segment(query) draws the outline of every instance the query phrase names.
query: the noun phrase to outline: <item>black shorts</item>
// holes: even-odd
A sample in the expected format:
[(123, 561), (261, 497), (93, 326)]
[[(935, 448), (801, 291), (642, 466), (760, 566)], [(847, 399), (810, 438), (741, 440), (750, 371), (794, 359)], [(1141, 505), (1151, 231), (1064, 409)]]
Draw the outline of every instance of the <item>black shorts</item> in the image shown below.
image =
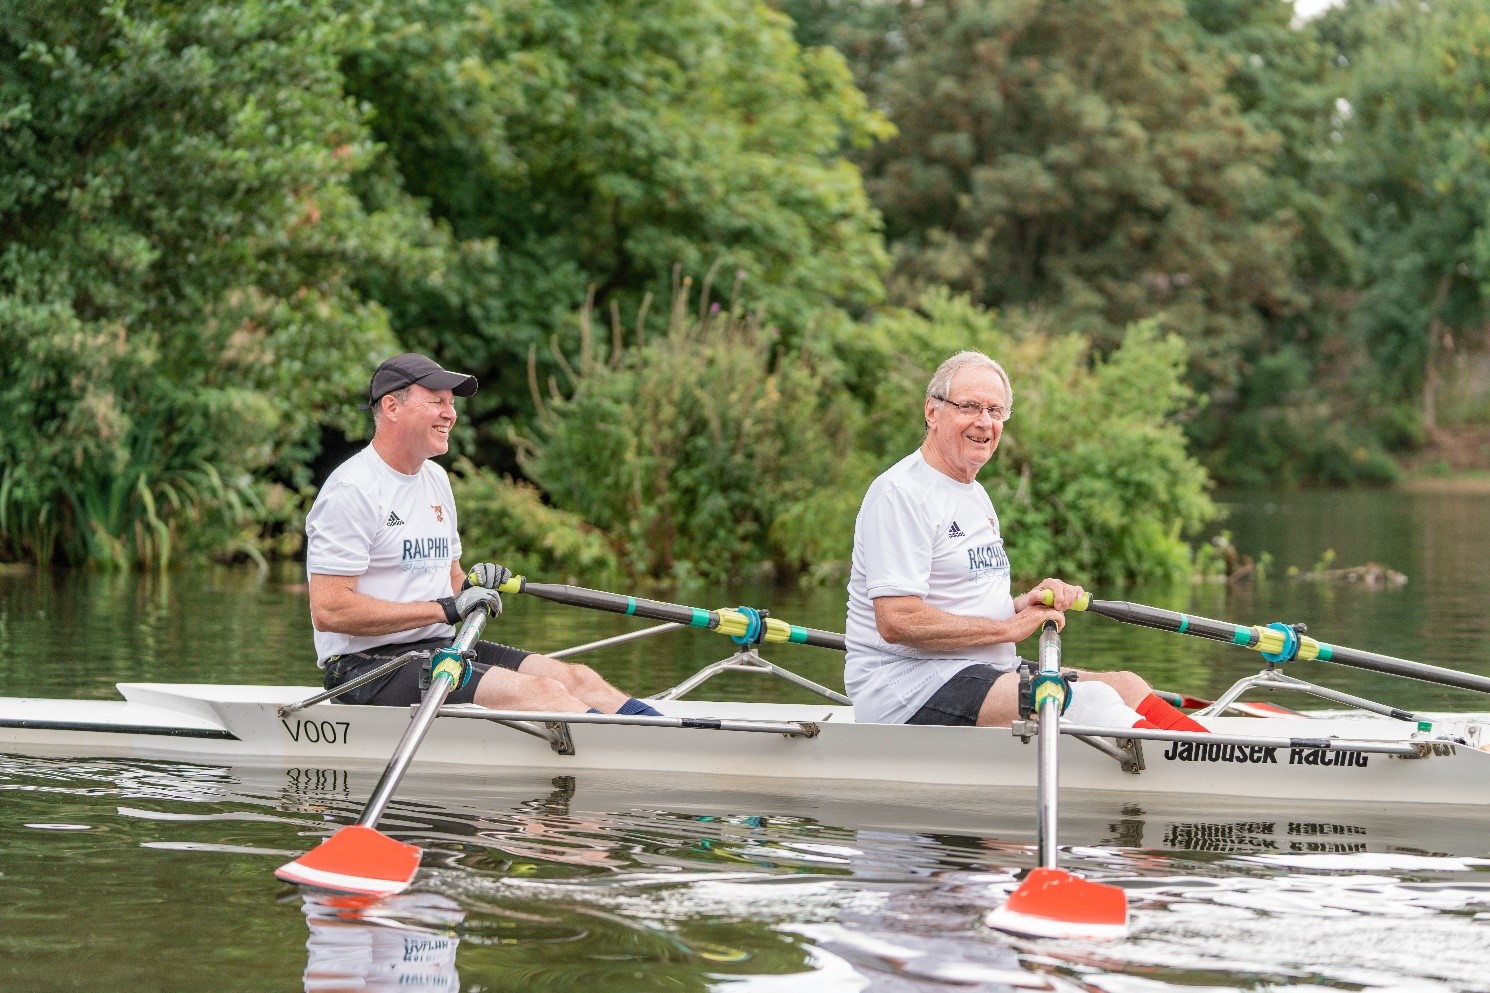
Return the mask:
[(916, 725), (975, 726), (982, 706), (994, 682), (1008, 673), (987, 664), (973, 664), (959, 671), (932, 695), (928, 700), (906, 723)]
[[(412, 661), (379, 679), (352, 690), (334, 699), (336, 703), (406, 706), (420, 702), (423, 696), (419, 685), (422, 665), (417, 661)], [(434, 651), (451, 644), (448, 639), (429, 639), (417, 642), (380, 646), (363, 652), (333, 657), (326, 665), (323, 686), (329, 690), (406, 652), (420, 650)], [(495, 643), (478, 641), (471, 676), (464, 685), (453, 690), (446, 699), (450, 703), (473, 703), (476, 688), (484, 674), (493, 667), (515, 671), (531, 652)]]

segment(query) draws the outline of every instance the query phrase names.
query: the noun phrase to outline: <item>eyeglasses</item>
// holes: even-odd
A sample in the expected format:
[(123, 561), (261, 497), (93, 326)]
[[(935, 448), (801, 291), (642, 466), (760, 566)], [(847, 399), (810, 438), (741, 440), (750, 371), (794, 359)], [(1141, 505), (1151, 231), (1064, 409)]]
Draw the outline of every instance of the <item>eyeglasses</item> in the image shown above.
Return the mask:
[(995, 422), (1003, 422), (1008, 420), (1012, 412), (1004, 407), (997, 405), (985, 405), (975, 402), (960, 402), (952, 401), (945, 397), (934, 396), (933, 399), (956, 409), (966, 416), (975, 418), (981, 413), (986, 412)]

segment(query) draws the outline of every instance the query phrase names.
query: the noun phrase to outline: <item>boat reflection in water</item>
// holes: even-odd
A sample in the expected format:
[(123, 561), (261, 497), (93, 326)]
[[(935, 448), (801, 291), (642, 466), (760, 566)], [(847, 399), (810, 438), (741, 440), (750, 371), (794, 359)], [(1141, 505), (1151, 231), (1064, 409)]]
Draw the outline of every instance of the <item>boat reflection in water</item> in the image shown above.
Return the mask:
[[(477, 777), (458, 771), (413, 777), (389, 812), (400, 836), (425, 848), (418, 893), (360, 904), (306, 897), (311, 936), (305, 990), (457, 990), (456, 941), (463, 939), (461, 970), (468, 987), (518, 983), (525, 989), (704, 990), (726, 979), (781, 983), (781, 989), (1052, 989), (1089, 968), (989, 931), (980, 923), (1036, 861), (1033, 798), (1029, 792), (688, 777), (497, 775)], [(1155, 977), (1141, 951), (1158, 943), (1177, 959), (1229, 983), (1246, 978), (1233, 964), (1246, 958), (1253, 970), (1313, 976), (1309, 950), (1268, 942), (1291, 932), (1276, 915), (1350, 915), (1357, 929), (1339, 928), (1343, 962), (1366, 954), (1354, 944), (1410, 913), (1465, 927), (1490, 894), (1474, 877), (1484, 855), (1481, 808), (1438, 805), (1430, 818), (1405, 805), (1330, 803), (1073, 791), (1062, 796), (1063, 861), (1130, 891), (1143, 935), (1129, 964), (1109, 948), (1103, 970)], [(377, 770), (239, 771), (284, 814), (353, 817)], [(1370, 911), (1359, 910), (1363, 872), (1382, 876)], [(1392, 980), (1415, 977), (1422, 968), (1393, 960), (1381, 966)], [(1177, 966), (1157, 983), (1184, 986), (1194, 978)]]
[(383, 897), (350, 896), (307, 890), (302, 893), (302, 908), (309, 928), (308, 959), (303, 979), (306, 993), (390, 993), (409, 990), (418, 993), (456, 993), (461, 989), (455, 956), (460, 942), (457, 929), (466, 914), (459, 904), (446, 896), (424, 893)]

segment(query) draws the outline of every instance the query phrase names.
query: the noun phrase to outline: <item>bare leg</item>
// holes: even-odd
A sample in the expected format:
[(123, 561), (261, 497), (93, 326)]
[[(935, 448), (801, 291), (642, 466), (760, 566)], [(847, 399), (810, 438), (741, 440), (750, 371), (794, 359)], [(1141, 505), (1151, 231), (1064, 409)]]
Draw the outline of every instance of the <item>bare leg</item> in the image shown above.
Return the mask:
[(474, 695), (474, 702), (481, 707), (499, 710), (528, 710), (561, 713), (586, 713), (590, 708), (586, 703), (569, 692), (563, 684), (554, 679), (493, 667), (482, 676)]
[(1086, 680), (1105, 683), (1113, 688), (1128, 707), (1135, 708), (1148, 697), (1152, 690), (1150, 685), (1143, 679), (1130, 671), (1101, 672), (1078, 670), (1081, 680)]
[[(991, 687), (979, 712), (977, 726), (1009, 726), (1018, 716), (1019, 707), (1018, 690), (1019, 679), (1017, 671), (1001, 675)], [(1134, 673), (1125, 671), (1111, 672), (1096, 672), (1077, 670), (1080, 681), (1101, 682), (1113, 688), (1127, 707), (1135, 709), (1151, 692), (1149, 685)]]
[(586, 706), (607, 713), (614, 713), (629, 699), (628, 695), (612, 686), (590, 667), (582, 664), (566, 663), (537, 654), (529, 654), (520, 665), (517, 673), (524, 676), (547, 678), (561, 685), (567, 693), (583, 702)]
[(990, 688), (978, 715), (977, 726), (1008, 726), (1018, 717), (1019, 703), (1018, 697), (1019, 677), (1017, 672), (1008, 672), (998, 677)]

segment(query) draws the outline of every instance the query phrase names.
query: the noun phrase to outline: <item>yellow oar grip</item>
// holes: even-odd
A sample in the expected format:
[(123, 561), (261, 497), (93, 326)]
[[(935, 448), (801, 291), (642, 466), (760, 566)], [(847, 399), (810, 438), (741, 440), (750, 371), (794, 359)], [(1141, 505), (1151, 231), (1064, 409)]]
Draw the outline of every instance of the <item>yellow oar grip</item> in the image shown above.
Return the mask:
[(719, 623), (716, 629), (720, 633), (734, 637), (742, 637), (749, 631), (749, 619), (743, 614), (738, 611), (728, 608), (719, 608), (716, 612), (719, 618)]
[(511, 594), (515, 593), (519, 593), (523, 591), (524, 578), (516, 575), (511, 575), (506, 581), (499, 585), (498, 592)]
[(1283, 633), (1273, 628), (1253, 627), (1252, 631), (1258, 636), (1256, 642), (1252, 647), (1260, 653), (1278, 654), (1284, 650), (1286, 643)]
[[(1081, 611), (1087, 610), (1091, 600), (1091, 592), (1083, 592), (1068, 609), (1072, 610)], [(1046, 606), (1053, 606), (1054, 600), (1053, 590), (1043, 589), (1038, 602)]]
[(792, 625), (785, 622), (769, 616), (765, 621), (766, 631), (763, 641), (770, 642), (787, 642), (791, 640)]

